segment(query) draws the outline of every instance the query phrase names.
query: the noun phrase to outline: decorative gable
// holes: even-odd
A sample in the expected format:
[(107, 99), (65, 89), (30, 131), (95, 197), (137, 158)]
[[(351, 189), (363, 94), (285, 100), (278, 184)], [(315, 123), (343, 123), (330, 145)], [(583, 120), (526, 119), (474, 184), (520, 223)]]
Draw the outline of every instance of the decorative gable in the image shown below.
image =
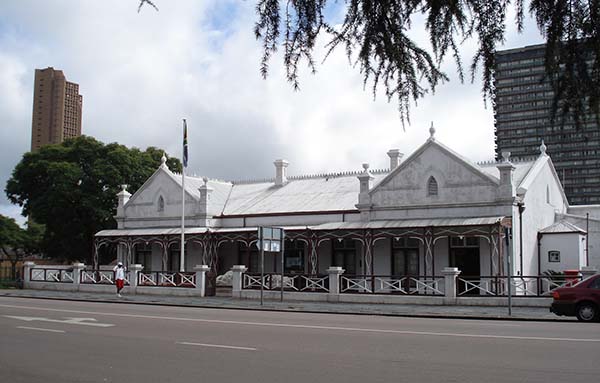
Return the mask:
[[(149, 218), (172, 217), (181, 217), (181, 185), (174, 178), (168, 169), (159, 168), (130, 199), (125, 206), (125, 217), (128, 219)], [(191, 195), (186, 192), (186, 215), (195, 213), (197, 209), (197, 200)]]
[(444, 146), (438, 143), (434, 139), (430, 139), (398, 167), (370, 191), (371, 202), (374, 208), (381, 207), (394, 207), (412, 205), (453, 204), (461, 204), (477, 202), (491, 202), (497, 198), (498, 179), (484, 172), (479, 168)]

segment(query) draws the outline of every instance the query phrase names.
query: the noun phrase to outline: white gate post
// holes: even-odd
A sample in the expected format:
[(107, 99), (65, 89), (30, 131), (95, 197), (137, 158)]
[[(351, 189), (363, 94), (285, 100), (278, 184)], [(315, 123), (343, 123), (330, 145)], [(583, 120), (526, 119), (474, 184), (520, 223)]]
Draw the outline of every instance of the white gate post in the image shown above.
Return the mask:
[(207, 265), (197, 265), (193, 268), (195, 272), (196, 288), (199, 292), (201, 297), (204, 297), (206, 292), (206, 274), (210, 269), (211, 268)]
[(74, 289), (75, 291), (79, 291), (81, 282), (81, 271), (85, 268), (85, 264), (81, 263), (73, 263), (72, 266), (73, 272), (72, 270), (73, 276), (73, 283)]
[(340, 276), (346, 271), (342, 267), (336, 266), (332, 266), (327, 270), (329, 277), (329, 295), (328, 300), (335, 301), (339, 300), (340, 288)]
[(454, 267), (445, 267), (442, 271), (442, 275), (444, 275), (445, 281), (445, 304), (452, 304), (456, 303), (457, 292), (457, 288), (456, 284), (457, 276), (462, 272), (458, 268)]
[(139, 272), (143, 269), (143, 265), (139, 264), (133, 264), (129, 265), (129, 287), (130, 293), (134, 295), (137, 293), (137, 289), (139, 277)]
[(243, 274), (247, 271), (247, 267), (243, 265), (234, 265), (232, 268), (232, 298), (241, 298), (241, 296), (243, 285)]
[(24, 280), (24, 288), (26, 289), (30, 288), (31, 276), (31, 270), (34, 266), (35, 268), (35, 263), (30, 261), (26, 261), (23, 265), (24, 269), (23, 282)]

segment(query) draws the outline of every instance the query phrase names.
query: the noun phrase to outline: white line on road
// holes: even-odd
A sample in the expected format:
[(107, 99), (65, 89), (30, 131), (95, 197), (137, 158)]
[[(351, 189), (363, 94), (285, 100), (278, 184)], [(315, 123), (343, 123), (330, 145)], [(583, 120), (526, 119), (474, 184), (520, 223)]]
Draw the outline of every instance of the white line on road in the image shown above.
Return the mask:
[(218, 320), (193, 318), (189, 318), (158, 316), (132, 314), (112, 313), (72, 310), (9, 305), (0, 304), (0, 307), (4, 307), (35, 310), (75, 313), (80, 314), (101, 315), (117, 317), (152, 319), (206, 323), (213, 323), (239, 325), (271, 327), (290, 328), (300, 328), (322, 330), (342, 331), (409, 335), (441, 336), (446, 337), (483, 338), (542, 341), (554, 341), (585, 342), (600, 343), (600, 338), (570, 338), (548, 337), (517, 336), (503, 335), (433, 332), (398, 330), (363, 328), (342, 327), (311, 325), (306, 325), (279, 323)]
[(13, 319), (21, 320), (30, 322), (33, 321), (54, 322), (55, 323), (71, 324), (88, 326), (103, 327), (111, 327), (115, 324), (109, 324), (97, 323), (95, 318), (68, 318), (65, 320), (59, 320), (47, 318), (35, 317), (11, 316), (5, 315), (5, 317)]
[(197, 346), (209, 347), (218, 348), (232, 349), (237, 350), (255, 351), (258, 349), (254, 348), (247, 347), (233, 346), (222, 345), (210, 344), (196, 343), (190, 342), (176, 342), (176, 344), (186, 345)]
[(21, 326), (17, 326), (17, 328), (24, 329), (41, 331), (59, 333), (64, 333), (66, 332), (62, 330), (48, 329), (32, 327)]

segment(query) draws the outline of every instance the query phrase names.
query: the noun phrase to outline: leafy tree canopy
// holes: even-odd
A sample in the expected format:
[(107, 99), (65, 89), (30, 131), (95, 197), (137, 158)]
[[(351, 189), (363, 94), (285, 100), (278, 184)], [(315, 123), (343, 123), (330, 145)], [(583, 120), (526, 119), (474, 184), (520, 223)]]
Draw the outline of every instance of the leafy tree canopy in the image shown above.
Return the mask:
[(13, 278), (16, 273), (16, 263), (25, 256), (41, 253), (41, 246), (43, 238), (44, 227), (33, 222), (29, 222), (26, 229), (21, 228), (12, 218), (0, 215), (0, 253), (10, 261), (12, 265)]
[[(464, 39), (475, 38), (478, 42), (478, 49), (470, 61), (470, 72), (472, 82), (479, 67), (482, 71), (482, 90), (484, 98), (492, 98), (493, 90), (494, 52), (504, 42), (508, 9), (513, 6), (517, 15), (515, 22), (521, 32), (526, 9), (535, 19), (540, 31), (547, 41), (546, 54), (546, 68), (555, 90), (555, 111), (559, 108), (564, 113), (573, 112), (576, 123), (588, 107), (598, 115), (600, 104), (600, 0), (411, 0), (345, 0), (345, 16), (341, 25), (327, 14), (327, 6), (340, 0), (257, 0), (256, 11), (258, 17), (254, 32), (263, 45), (263, 56), (260, 68), (262, 75), (267, 77), (270, 58), (278, 49), (282, 49), (288, 79), (297, 89), (299, 64), (303, 61), (315, 72), (314, 48), (319, 35), (327, 35), (329, 52), (341, 47), (363, 75), (365, 85), (371, 80), (373, 95), (381, 85), (388, 99), (397, 99), (399, 112), (403, 123), (409, 120), (410, 101), (416, 101), (449, 77), (439, 69), (441, 63), (448, 53), (453, 56), (461, 82), (464, 76), (463, 66), (458, 47)], [(409, 31), (417, 16), (423, 16), (432, 49), (423, 47), (409, 37)], [(158, 0), (140, 0), (138, 11), (145, 3), (157, 9)]]
[(13, 249), (20, 248), (25, 239), (24, 230), (16, 223), (14, 219), (1, 215), (0, 216), (0, 251), (2, 251), (3, 255), (8, 256), (13, 253)]
[[(43, 250), (47, 256), (58, 259), (87, 261), (91, 260), (94, 234), (99, 230), (117, 227), (113, 217), (116, 212), (117, 195), (121, 184), (128, 184), (130, 193), (134, 193), (150, 176), (159, 166), (163, 151), (152, 146), (143, 151), (114, 143), (106, 145), (90, 137), (82, 136), (77, 138), (68, 140), (61, 144), (44, 146), (39, 151), (26, 153), (14, 170), (12, 176), (7, 183), (6, 193), (10, 201), (23, 207), (23, 215), (46, 227)], [(174, 171), (182, 172), (181, 162), (175, 158), (168, 158), (167, 165)]]

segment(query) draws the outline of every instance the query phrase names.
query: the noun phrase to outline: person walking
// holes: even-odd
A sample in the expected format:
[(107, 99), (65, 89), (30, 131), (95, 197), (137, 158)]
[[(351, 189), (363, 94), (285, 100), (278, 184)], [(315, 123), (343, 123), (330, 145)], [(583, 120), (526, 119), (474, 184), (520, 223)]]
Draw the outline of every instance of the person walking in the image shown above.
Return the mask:
[(113, 269), (115, 276), (115, 282), (117, 290), (117, 295), (120, 299), (121, 295), (120, 292), (123, 288), (124, 286), (125, 274), (125, 267), (124, 267), (122, 262), (118, 262), (116, 266)]

